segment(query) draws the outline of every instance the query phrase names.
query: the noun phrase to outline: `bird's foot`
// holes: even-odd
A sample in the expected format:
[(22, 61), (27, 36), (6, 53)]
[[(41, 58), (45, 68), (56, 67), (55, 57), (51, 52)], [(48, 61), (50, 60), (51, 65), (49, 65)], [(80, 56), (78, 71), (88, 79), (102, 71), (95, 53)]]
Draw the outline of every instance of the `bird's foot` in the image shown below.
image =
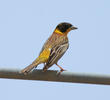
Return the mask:
[(59, 71), (57, 75), (62, 75), (60, 74), (64, 71), (68, 71), (64, 69), (61, 69), (60, 72)]

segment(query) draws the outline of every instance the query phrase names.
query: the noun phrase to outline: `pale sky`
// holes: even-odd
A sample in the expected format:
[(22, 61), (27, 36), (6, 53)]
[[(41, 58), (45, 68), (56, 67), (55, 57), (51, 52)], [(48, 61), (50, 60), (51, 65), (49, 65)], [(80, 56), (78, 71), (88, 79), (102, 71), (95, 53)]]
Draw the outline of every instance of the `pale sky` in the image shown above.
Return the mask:
[[(57, 24), (61, 22), (69, 22), (78, 28), (78, 30), (72, 31), (68, 34), (70, 46), (66, 53), (58, 63), (65, 69), (69, 71), (76, 72), (91, 73), (110, 74), (110, 15), (110, 0), (44, 0), (1, 0), (0, 3), (0, 67), (9, 68), (18, 68), (22, 69), (31, 63), (38, 55), (41, 49), (43, 44), (46, 40), (52, 33)], [(3, 100), (62, 100), (106, 100), (110, 98), (110, 86), (100, 85), (81, 84), (75, 83), (62, 83), (52, 82), (38, 81), (20, 80), (0, 79), (0, 99)], [(54, 64), (50, 70), (54, 69), (55, 70), (60, 70)], [(40, 69), (44, 66), (42, 64), (37, 67)]]

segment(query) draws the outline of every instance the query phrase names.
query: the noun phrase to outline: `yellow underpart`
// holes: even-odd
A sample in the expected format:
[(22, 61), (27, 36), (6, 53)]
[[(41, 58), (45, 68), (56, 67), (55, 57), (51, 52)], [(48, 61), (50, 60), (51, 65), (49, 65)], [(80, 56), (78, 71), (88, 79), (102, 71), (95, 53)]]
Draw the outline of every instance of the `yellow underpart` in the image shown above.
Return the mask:
[(50, 48), (45, 48), (47, 49), (44, 49), (38, 58), (39, 59), (40, 58), (44, 59), (44, 61), (45, 63), (48, 59), (50, 55), (50, 50), (51, 52)]
[(60, 31), (61, 30), (56, 29), (55, 30), (54, 32), (62, 35), (65, 34)]

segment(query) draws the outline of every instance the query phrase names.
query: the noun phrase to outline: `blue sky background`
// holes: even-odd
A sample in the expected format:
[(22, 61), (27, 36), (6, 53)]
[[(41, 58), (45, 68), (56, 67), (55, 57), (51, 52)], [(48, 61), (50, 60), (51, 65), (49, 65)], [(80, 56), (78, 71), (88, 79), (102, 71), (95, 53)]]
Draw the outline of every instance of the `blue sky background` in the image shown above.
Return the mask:
[[(9, 68), (19, 68), (21, 69), (30, 64), (38, 55), (45, 40), (50, 36), (57, 24), (61, 22), (69, 22), (78, 27), (78, 30), (70, 32), (69, 36), (70, 44), (70, 48), (59, 62), (61, 66), (69, 71), (78, 72), (91, 73), (110, 74), (110, 0), (44, 0), (5, 0), (1, 0), (0, 3), (0, 67)], [(54, 82), (36, 81), (18, 80), (0, 79), (0, 99), (3, 100), (45, 100), (70, 100), (105, 100), (110, 98), (110, 86), (98, 85), (79, 84), (75, 83), (60, 83)], [(50, 69), (54, 69), (58, 70), (57, 66), (54, 66)], [(37, 68), (42, 68), (43, 66), (42, 64)]]

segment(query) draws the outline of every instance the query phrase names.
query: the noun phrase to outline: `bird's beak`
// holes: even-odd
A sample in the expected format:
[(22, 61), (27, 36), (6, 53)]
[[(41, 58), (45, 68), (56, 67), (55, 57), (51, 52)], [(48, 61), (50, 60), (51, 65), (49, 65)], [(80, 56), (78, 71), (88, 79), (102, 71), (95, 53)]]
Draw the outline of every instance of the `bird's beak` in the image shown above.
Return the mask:
[(79, 29), (76, 27), (72, 26), (71, 29), (72, 30)]

